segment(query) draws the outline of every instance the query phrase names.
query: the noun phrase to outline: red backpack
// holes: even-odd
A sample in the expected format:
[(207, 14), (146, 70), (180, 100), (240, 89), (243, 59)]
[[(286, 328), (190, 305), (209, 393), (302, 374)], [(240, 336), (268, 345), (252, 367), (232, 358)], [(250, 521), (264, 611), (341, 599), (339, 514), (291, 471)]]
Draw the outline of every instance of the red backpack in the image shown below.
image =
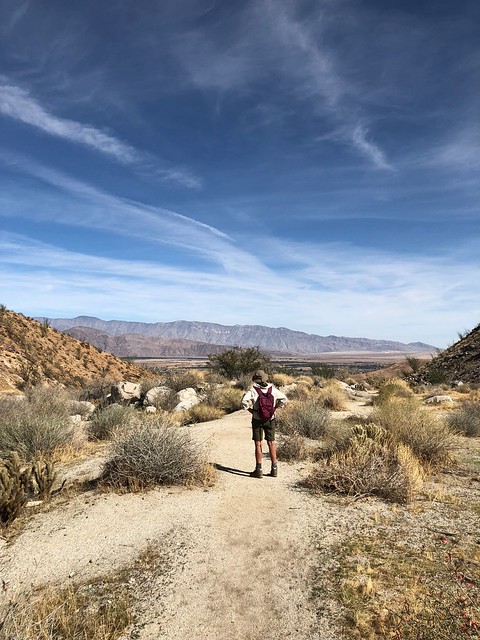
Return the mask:
[(259, 416), (262, 421), (266, 422), (272, 419), (274, 415), (275, 409), (275, 401), (274, 397), (272, 393), (272, 388), (270, 385), (265, 394), (259, 387), (254, 387), (258, 395), (257, 412)]

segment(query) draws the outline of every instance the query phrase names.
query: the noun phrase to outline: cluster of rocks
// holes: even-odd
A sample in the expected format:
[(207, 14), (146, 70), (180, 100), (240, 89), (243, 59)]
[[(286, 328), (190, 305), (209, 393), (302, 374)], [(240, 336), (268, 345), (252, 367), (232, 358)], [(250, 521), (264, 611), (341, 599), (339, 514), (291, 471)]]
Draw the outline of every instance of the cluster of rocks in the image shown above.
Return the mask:
[[(119, 382), (112, 386), (111, 391), (107, 399), (109, 401), (124, 404), (129, 404), (145, 408), (146, 412), (155, 413), (157, 403), (163, 398), (167, 397), (172, 394), (172, 389), (167, 386), (159, 386), (153, 387), (146, 392), (146, 394), (142, 394), (141, 385), (136, 383), (123, 381)], [(177, 404), (173, 408), (173, 412), (185, 412), (202, 401), (203, 397), (194, 388), (190, 387), (181, 390), (176, 393)]]

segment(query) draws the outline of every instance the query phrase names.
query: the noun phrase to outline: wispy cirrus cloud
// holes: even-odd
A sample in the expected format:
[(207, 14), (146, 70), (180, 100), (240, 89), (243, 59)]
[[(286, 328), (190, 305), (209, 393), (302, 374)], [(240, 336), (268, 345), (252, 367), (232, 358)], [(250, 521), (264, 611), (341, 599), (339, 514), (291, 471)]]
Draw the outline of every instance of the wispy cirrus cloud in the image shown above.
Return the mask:
[(96, 127), (77, 121), (56, 116), (43, 107), (39, 101), (34, 98), (26, 91), (19, 87), (8, 83), (7, 79), (0, 77), (0, 113), (6, 116), (34, 127), (48, 134), (92, 149), (124, 165), (129, 165), (147, 168), (153, 168), (153, 172), (166, 180), (191, 188), (197, 188), (201, 186), (201, 181), (189, 172), (175, 167), (162, 168), (150, 154), (142, 152), (118, 138)]

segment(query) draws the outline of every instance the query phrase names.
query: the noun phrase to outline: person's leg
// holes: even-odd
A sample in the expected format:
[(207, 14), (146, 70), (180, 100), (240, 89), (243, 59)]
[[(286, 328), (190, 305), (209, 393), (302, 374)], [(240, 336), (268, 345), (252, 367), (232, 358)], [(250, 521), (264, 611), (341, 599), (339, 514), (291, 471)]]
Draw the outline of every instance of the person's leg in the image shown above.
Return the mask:
[(255, 458), (257, 466), (262, 466), (263, 455), (262, 448), (262, 442), (260, 441), (255, 441)]
[(267, 441), (271, 462), (274, 467), (277, 463), (276, 448), (276, 442), (274, 441)]

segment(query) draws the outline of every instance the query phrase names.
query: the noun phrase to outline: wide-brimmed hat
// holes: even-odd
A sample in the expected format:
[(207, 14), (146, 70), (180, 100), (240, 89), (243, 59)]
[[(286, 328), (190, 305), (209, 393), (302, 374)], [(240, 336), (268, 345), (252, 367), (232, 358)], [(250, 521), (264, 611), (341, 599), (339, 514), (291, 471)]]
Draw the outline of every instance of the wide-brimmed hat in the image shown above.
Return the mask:
[(256, 371), (255, 371), (252, 377), (252, 381), (265, 383), (268, 381), (268, 377), (266, 373), (262, 370), (258, 370)]

